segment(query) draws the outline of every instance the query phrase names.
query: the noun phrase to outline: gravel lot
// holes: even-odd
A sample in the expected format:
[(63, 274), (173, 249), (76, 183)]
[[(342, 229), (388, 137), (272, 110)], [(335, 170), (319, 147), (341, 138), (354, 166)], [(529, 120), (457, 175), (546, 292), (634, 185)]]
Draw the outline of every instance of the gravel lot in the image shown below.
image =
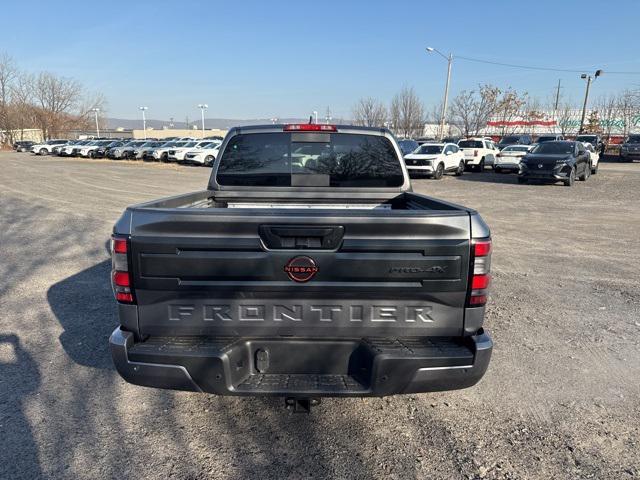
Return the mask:
[(210, 171), (204, 168), (36, 157), (26, 154), (0, 152), (0, 478), (178, 478), (292, 478), (598, 478), (640, 478), (640, 164), (603, 163), (598, 174), (570, 189), (559, 185), (517, 185), (515, 175), (466, 173), (463, 177), (413, 181), (416, 191), (477, 208), (491, 227), (494, 241), (492, 294), (486, 322), (496, 344), (490, 369), (480, 384), (468, 390), (377, 399), (325, 400), (310, 416), (289, 414), (279, 400), (221, 398), (207, 395), (147, 389), (126, 384), (112, 368), (106, 339), (118, 323), (108, 279), (110, 267), (106, 244), (113, 223), (128, 204), (202, 188)]

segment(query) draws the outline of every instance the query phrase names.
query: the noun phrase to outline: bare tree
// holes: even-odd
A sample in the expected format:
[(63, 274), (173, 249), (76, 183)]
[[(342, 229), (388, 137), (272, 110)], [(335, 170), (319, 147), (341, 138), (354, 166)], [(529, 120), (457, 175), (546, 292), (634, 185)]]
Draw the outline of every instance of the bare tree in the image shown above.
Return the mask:
[(542, 104), (538, 98), (529, 98), (523, 108), (523, 112), (522, 117), (526, 121), (528, 126), (530, 126), (530, 131), (533, 136), (537, 135), (536, 129), (538, 124), (546, 118), (546, 114), (544, 108)]
[(20, 132), (19, 140), (23, 139), (24, 129), (32, 128), (37, 124), (36, 113), (36, 109), (34, 106), (33, 92), (34, 78), (32, 74), (20, 73), (17, 78), (12, 87), (12, 102), (11, 106), (12, 124), (12, 128)]
[(499, 88), (489, 85), (480, 85), (477, 91), (462, 91), (459, 95), (455, 97), (452, 103), (451, 114), (453, 119), (457, 122), (465, 136), (474, 136), (479, 134), (481, 129), (485, 127), (490, 119), (496, 112), (499, 98), (501, 92)]
[(595, 103), (597, 111), (599, 112), (602, 131), (603, 135), (608, 141), (614, 128), (618, 128), (622, 127), (620, 120), (616, 118), (617, 110), (616, 97), (612, 95), (603, 95), (597, 99)]
[(393, 97), (390, 109), (390, 116), (396, 133), (403, 137), (412, 137), (421, 134), (424, 128), (425, 119), (424, 106), (412, 87), (403, 87), (401, 91)]
[(10, 107), (12, 99), (11, 95), (14, 83), (18, 75), (18, 71), (12, 58), (5, 53), (0, 56), (0, 132), (6, 131), (10, 136), (13, 128), (11, 111)]
[(352, 110), (353, 121), (356, 125), (372, 127), (383, 127), (387, 117), (387, 110), (383, 103), (371, 97), (364, 98), (361, 98), (354, 106)]
[(519, 93), (512, 88), (500, 93), (497, 101), (493, 118), (500, 123), (500, 135), (502, 136), (514, 133), (518, 127), (515, 121), (526, 116), (525, 107), (529, 101), (527, 92)]
[(43, 134), (47, 138), (57, 136), (60, 132), (70, 130), (75, 122), (73, 115), (79, 106), (80, 99), (82, 95), (82, 87), (78, 82), (72, 79), (57, 76), (48, 72), (42, 72), (35, 78), (33, 96), (38, 109), (36, 117)]
[(563, 102), (558, 105), (556, 113), (556, 120), (557, 124), (560, 129), (560, 135), (565, 136), (576, 131), (579, 127), (579, 121), (576, 121), (576, 111), (573, 105), (567, 102)]
[(623, 135), (627, 136), (630, 131), (631, 127), (638, 126), (635, 122), (640, 122), (640, 91), (627, 89), (620, 93), (617, 100), (617, 109), (623, 122)]

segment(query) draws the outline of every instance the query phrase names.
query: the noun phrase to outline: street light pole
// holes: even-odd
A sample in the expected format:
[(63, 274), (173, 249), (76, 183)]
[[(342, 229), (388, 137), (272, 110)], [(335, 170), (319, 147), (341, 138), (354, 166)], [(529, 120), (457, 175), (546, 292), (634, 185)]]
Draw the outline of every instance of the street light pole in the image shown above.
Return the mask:
[[(583, 133), (585, 117), (586, 115), (586, 111), (590, 89), (590, 87), (592, 80), (592, 75), (582, 74), (581, 78), (587, 80), (587, 83), (585, 92), (585, 96), (583, 105), (580, 126), (578, 134), (582, 134)], [(595, 73), (593, 79), (594, 80), (602, 74), (602, 70), (598, 69)]]
[(205, 126), (204, 113), (208, 106), (207, 104), (198, 104), (198, 108), (202, 109), (201, 110), (202, 131), (202, 138), (204, 138), (205, 134)]
[(444, 58), (448, 62), (447, 71), (447, 78), (446, 82), (443, 102), (443, 106), (441, 116), (439, 136), (441, 140), (444, 136), (445, 124), (448, 105), (449, 87), (450, 87), (451, 71), (453, 59), (452, 52), (447, 56), (442, 53), (436, 49), (432, 47), (427, 47), (426, 50), (429, 53), (437, 53)]
[(93, 111), (95, 115), (95, 119), (96, 127), (97, 137), (100, 137), (98, 114), (98, 112), (101, 110), (98, 108), (93, 108), (92, 111)]
[(146, 106), (140, 106), (139, 109), (142, 113), (143, 125), (143, 132), (144, 138), (146, 141), (146, 120), (145, 111), (149, 108)]

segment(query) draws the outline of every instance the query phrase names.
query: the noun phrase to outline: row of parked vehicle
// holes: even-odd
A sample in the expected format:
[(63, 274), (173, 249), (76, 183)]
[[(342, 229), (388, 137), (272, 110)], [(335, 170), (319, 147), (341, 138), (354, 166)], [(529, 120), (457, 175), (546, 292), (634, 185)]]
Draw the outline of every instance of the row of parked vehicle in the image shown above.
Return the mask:
[(14, 146), (17, 151), (29, 151), (37, 155), (55, 155), (65, 157), (106, 158), (118, 160), (137, 160), (181, 163), (208, 166), (212, 165), (218, 153), (223, 138), (218, 136), (199, 139), (189, 137), (139, 140), (123, 139), (106, 139), (70, 140), (54, 139), (38, 144), (25, 145), (24, 142)]
[[(492, 168), (496, 173), (509, 172), (517, 172), (519, 184), (532, 180), (561, 181), (568, 186), (573, 185), (575, 179), (586, 180), (590, 175), (598, 173), (601, 146), (597, 144), (598, 139), (591, 136), (583, 136), (583, 141), (570, 141), (550, 136), (538, 138), (538, 142), (534, 144), (509, 144), (500, 146), (488, 138), (477, 138), (463, 139), (455, 143), (445, 141), (441, 142), (428, 141), (418, 145), (413, 151), (404, 155), (404, 159), (407, 169), (412, 176), (424, 175), (438, 180), (446, 173), (452, 173), (457, 176), (462, 175), (467, 170), (484, 171), (487, 166)], [(401, 146), (406, 148), (408, 140), (401, 140)]]

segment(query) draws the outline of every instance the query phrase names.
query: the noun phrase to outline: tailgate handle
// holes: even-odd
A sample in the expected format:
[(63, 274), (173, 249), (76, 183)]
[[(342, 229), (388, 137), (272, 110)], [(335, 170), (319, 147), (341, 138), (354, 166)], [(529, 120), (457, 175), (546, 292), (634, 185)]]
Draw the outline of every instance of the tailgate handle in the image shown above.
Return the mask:
[(344, 234), (344, 226), (284, 226), (262, 225), (259, 229), (261, 238), (268, 249), (321, 249), (332, 250), (337, 249), (341, 242)]

